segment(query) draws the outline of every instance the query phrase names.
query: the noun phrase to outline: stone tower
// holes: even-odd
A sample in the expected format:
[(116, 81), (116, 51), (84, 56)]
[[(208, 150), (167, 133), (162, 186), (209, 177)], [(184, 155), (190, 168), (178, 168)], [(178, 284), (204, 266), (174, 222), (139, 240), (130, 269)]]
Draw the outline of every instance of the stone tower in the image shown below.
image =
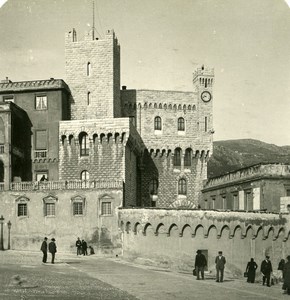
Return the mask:
[(70, 88), (71, 92), (71, 120), (107, 118), (120, 117), (121, 113), (120, 104), (120, 48), (116, 37), (113, 30), (107, 30), (104, 38), (95, 40), (93, 31), (88, 32), (83, 41), (78, 41), (76, 32), (74, 29), (66, 35), (65, 44), (65, 56), (66, 62), (65, 66), (66, 72), (66, 81)]

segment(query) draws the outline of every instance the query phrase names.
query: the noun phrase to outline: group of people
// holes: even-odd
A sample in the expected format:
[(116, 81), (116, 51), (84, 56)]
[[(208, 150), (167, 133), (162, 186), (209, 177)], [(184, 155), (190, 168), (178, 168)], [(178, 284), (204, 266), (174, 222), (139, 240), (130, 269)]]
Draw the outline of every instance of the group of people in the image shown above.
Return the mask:
[(93, 247), (91, 246), (89, 246), (88, 248), (87, 243), (83, 238), (82, 240), (78, 237), (75, 246), (76, 244), (77, 251), (77, 255), (88, 255), (88, 250), (89, 248), (89, 253), (90, 255), (95, 254)]
[(40, 249), (43, 253), (43, 257), (42, 261), (43, 263), (47, 263), (47, 252), (49, 251), (51, 254), (51, 263), (54, 264), (55, 256), (56, 251), (57, 253), (57, 247), (55, 241), (56, 241), (54, 237), (53, 239), (52, 237), (51, 242), (47, 243), (48, 238), (46, 237), (45, 237), (41, 245), (41, 247)]
[[(203, 252), (201, 250), (197, 250), (195, 260), (195, 271), (197, 278), (197, 280), (200, 280), (200, 276), (201, 274), (201, 279), (204, 280), (204, 271), (207, 265), (207, 261), (205, 255), (201, 253)], [(224, 256), (223, 255), (222, 251), (218, 251), (218, 255), (215, 259), (216, 269), (216, 282), (223, 282), (224, 274), (224, 270), (226, 262), (226, 260)]]
[[(283, 280), (283, 288), (286, 292), (286, 293), (290, 294), (290, 254), (287, 258), (287, 262), (283, 259), (279, 262), (278, 269), (281, 272)], [(204, 279), (204, 271), (207, 265), (207, 261), (205, 256), (201, 250), (197, 250), (195, 259), (194, 272), (197, 278), (197, 280)], [(268, 255), (266, 255), (265, 259), (261, 262), (262, 284), (265, 285), (265, 283), (268, 287), (272, 286), (270, 281), (271, 277), (271, 273), (273, 272), (272, 264)], [(222, 251), (219, 251), (215, 259), (216, 271), (216, 282), (223, 282), (224, 276), (224, 271), (226, 262), (226, 258), (224, 257)], [(256, 271), (258, 267), (257, 263), (254, 260), (254, 258), (252, 258), (247, 264), (245, 275), (247, 278), (247, 282), (251, 283), (255, 282)]]
[[(278, 271), (280, 271), (282, 279), (283, 279), (283, 289), (287, 292), (285, 293), (290, 294), (290, 256), (287, 256), (287, 262), (283, 259), (279, 262), (278, 267)], [(273, 271), (272, 264), (268, 255), (266, 255), (265, 259), (262, 261), (261, 266), (261, 272), (263, 276), (262, 280), (264, 286), (266, 284), (269, 288), (271, 285), (270, 279)], [(247, 280), (247, 282), (254, 283), (255, 281), (256, 270), (258, 267), (257, 263), (255, 262), (253, 258), (251, 258), (250, 262), (248, 262), (246, 270)]]

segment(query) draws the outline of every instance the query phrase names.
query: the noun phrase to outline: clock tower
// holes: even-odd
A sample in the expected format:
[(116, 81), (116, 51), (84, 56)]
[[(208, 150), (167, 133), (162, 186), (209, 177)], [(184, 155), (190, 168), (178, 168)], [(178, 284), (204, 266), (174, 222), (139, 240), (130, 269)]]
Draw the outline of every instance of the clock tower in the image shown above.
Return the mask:
[(212, 135), (213, 131), (212, 116), (213, 104), (212, 106), (213, 100), (213, 95), (214, 73), (214, 68), (207, 68), (203, 66), (197, 69), (193, 74), (193, 82), (194, 90), (197, 100), (197, 127), (199, 132), (202, 139), (206, 138)]

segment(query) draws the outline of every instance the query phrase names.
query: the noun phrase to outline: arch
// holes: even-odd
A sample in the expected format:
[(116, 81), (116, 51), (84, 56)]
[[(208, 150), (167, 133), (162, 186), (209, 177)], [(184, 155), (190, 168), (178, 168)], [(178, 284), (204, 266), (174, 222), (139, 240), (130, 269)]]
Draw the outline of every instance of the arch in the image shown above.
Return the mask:
[(222, 237), (223, 237), (223, 234), (225, 230), (228, 230), (228, 239), (230, 236), (230, 227), (227, 225), (223, 225), (219, 233), (217, 234)]
[(169, 104), (168, 107), (168, 109), (172, 109), (172, 104)]
[[(245, 237), (249, 237), (248, 236), (252, 239), (255, 237), (254, 232), (252, 225), (250, 225), (246, 228), (245, 233)], [(251, 231), (252, 232), (251, 236), (249, 236), (249, 231)]]
[(112, 135), (113, 137), (112, 133), (108, 133), (107, 136), (107, 142), (110, 143), (108, 142), (112, 141)]
[(144, 103), (144, 108), (146, 109), (148, 106), (147, 102)]
[(79, 136), (80, 152), (80, 156), (88, 156), (89, 154), (89, 143), (88, 134), (84, 131), (80, 133)]
[(154, 108), (157, 109), (157, 103), (154, 103)]
[(95, 145), (98, 141), (98, 134), (94, 133), (96, 134), (93, 134), (93, 142)]
[[(66, 137), (67, 139), (66, 135), (62, 135), (61, 138), (62, 145), (64, 145), (66, 141)], [(0, 143), (1, 145), (1, 141)]]
[(196, 111), (196, 106), (194, 104), (192, 107), (193, 112), (194, 111)]
[(149, 103), (149, 108), (152, 108), (152, 103)]
[(154, 119), (154, 130), (162, 130), (162, 120), (160, 116), (156, 116)]
[(185, 232), (188, 231), (190, 232), (190, 236), (192, 236), (192, 232), (193, 234), (191, 226), (189, 224), (185, 224), (182, 228), (181, 233), (182, 236), (185, 236)]
[(126, 222), (126, 224), (125, 229), (128, 234), (130, 230), (131, 232), (131, 222), (127, 221), (129, 222)]
[(70, 146), (71, 145), (75, 143), (73, 143), (74, 141), (74, 136), (72, 134), (68, 136), (70, 137), (68, 138)]
[(87, 170), (83, 170), (80, 174), (80, 180), (84, 181), (88, 181), (90, 176), (89, 172)]
[(163, 108), (166, 109), (167, 109), (167, 104), (164, 104)]
[(173, 223), (169, 226), (168, 232), (168, 236), (171, 236), (173, 231), (173, 230), (177, 230), (178, 232), (178, 228), (177, 224)]
[(178, 195), (187, 195), (187, 180), (184, 178), (182, 178), (178, 180)]
[(126, 132), (123, 132), (122, 135), (121, 142), (124, 142), (126, 138)]
[(276, 234), (275, 239), (278, 239), (280, 236), (282, 232), (282, 234), (285, 239), (285, 231), (284, 227), (280, 227), (282, 228), (279, 228), (277, 235)]
[(162, 104), (160, 102), (159, 107), (159, 109), (162, 109)]
[(90, 105), (91, 103), (91, 93), (89, 90), (87, 93), (87, 105)]
[(236, 234), (236, 231), (239, 230), (241, 231), (241, 236), (240, 236), (242, 239), (242, 227), (239, 225), (238, 225), (234, 228), (233, 233), (233, 238)]
[(182, 105), (180, 103), (178, 106), (178, 110), (182, 110)]
[(209, 236), (211, 231), (212, 229), (213, 231), (213, 227), (216, 231), (216, 238), (218, 235), (218, 231), (216, 226), (214, 225), (210, 225), (207, 231), (206, 235)]
[(184, 160), (184, 167), (190, 167), (192, 164), (192, 150), (191, 148), (187, 148), (185, 151)]
[(125, 228), (124, 222), (123, 219), (120, 223), (120, 229), (123, 233)]
[(191, 105), (188, 105), (187, 109), (190, 110), (191, 110)]
[(274, 238), (274, 231), (275, 233), (274, 227), (270, 226), (268, 230), (267, 229), (267, 233), (266, 238), (268, 238), (272, 231), (272, 235)]
[(117, 131), (117, 133), (115, 133), (114, 140), (115, 138), (115, 143), (118, 143), (120, 139), (120, 135)]
[(174, 154), (173, 165), (176, 166), (181, 166), (181, 148), (177, 147), (179, 148), (177, 148), (174, 150)]
[(135, 222), (134, 229), (135, 230), (133, 230), (135, 234), (138, 234), (141, 230), (142, 232), (141, 227), (141, 225), (138, 221), (136, 224)]
[(179, 117), (178, 119), (177, 126), (178, 124), (177, 129), (179, 131), (185, 131), (185, 121), (183, 117)]
[(193, 232), (193, 234), (195, 237), (197, 232), (201, 227), (202, 229), (202, 233), (204, 237), (204, 229), (203, 225), (199, 224), (195, 227), (195, 228)]
[(254, 235), (256, 239), (261, 231), (262, 234), (262, 238), (264, 238), (264, 234), (263, 227), (261, 226), (259, 226), (254, 234)]
[(165, 232), (165, 227), (163, 223), (159, 223), (156, 228), (155, 234), (157, 235), (160, 234), (164, 234)]
[(186, 111), (186, 105), (183, 105), (183, 110)]
[(150, 226), (152, 230), (153, 229), (151, 223), (146, 223), (145, 227), (144, 225), (143, 234), (146, 236), (148, 234), (148, 230), (150, 229)]
[(177, 109), (177, 105), (175, 103), (173, 106), (174, 111), (175, 110)]

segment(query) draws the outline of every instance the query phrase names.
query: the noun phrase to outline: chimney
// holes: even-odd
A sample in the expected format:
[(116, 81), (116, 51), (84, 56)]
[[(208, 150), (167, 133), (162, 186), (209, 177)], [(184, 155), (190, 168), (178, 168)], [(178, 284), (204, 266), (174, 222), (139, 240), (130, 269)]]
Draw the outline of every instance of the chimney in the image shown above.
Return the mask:
[(122, 86), (122, 90), (126, 90), (127, 88), (127, 86)]

